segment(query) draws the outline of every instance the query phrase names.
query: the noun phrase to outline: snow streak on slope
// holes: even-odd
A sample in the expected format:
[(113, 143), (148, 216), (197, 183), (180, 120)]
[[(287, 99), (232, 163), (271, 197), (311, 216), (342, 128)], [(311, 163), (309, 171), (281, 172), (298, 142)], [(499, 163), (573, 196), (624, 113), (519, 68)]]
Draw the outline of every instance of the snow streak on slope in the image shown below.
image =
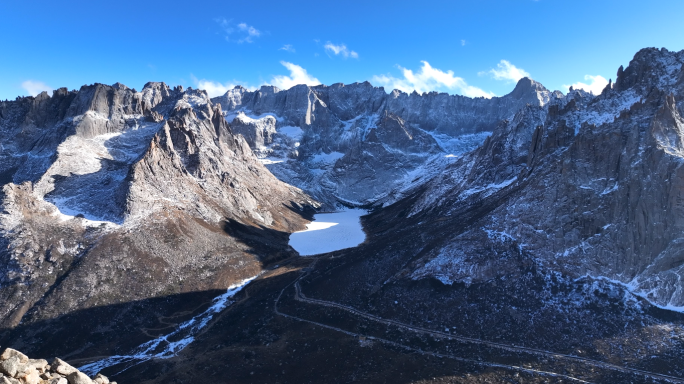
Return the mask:
[(137, 347), (128, 355), (117, 355), (82, 366), (79, 370), (91, 376), (96, 374), (106, 368), (115, 366), (122, 365), (120, 373), (140, 363), (157, 358), (165, 359), (175, 356), (194, 340), (199, 333), (215, 315), (230, 305), (229, 299), (239, 292), (250, 282), (255, 279), (258, 275), (230, 286), (226, 293), (217, 297), (213, 301), (213, 305), (204, 312), (179, 325), (175, 331), (147, 342)]
[(492, 135), (492, 132), (487, 131), (473, 134), (466, 134), (458, 136), (453, 136), (445, 134), (441, 134), (425, 131), (433, 137), (449, 157), (455, 157), (471, 151), (477, 148), (484, 142), (486, 138)]

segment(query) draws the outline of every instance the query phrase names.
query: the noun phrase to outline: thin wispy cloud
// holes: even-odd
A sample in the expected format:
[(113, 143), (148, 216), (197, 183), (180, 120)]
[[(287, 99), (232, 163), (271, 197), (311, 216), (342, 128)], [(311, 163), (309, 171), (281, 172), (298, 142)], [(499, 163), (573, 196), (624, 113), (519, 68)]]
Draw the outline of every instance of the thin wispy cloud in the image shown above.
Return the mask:
[(232, 19), (218, 18), (214, 20), (222, 30), (224, 34), (224, 37), (227, 41), (240, 43), (250, 43), (254, 42), (254, 39), (261, 36), (262, 32), (254, 27), (243, 22), (236, 24), (233, 23)]
[(31, 80), (27, 80), (22, 82), (21, 86), (28, 94), (32, 96), (36, 96), (44, 91), (51, 93), (53, 89), (44, 83), (39, 81)]
[(344, 44), (337, 45), (332, 43), (329, 40), (324, 46), (327, 53), (331, 53), (335, 55), (339, 55), (345, 58), (349, 57), (358, 59), (359, 56), (358, 53), (352, 50), (348, 49), (346, 45)]
[(607, 86), (608, 82), (605, 78), (599, 75), (596, 76), (586, 75), (585, 74), (584, 79), (588, 83), (578, 82), (574, 83), (570, 85), (563, 85), (567, 90), (571, 86), (575, 89), (583, 89), (584, 91), (593, 93), (594, 95), (598, 95), (602, 93), (603, 89)]
[(316, 78), (308, 73), (305, 69), (298, 65), (284, 61), (279, 62), (289, 70), (290, 74), (289, 76), (281, 75), (277, 75), (272, 78), (270, 84), (284, 90), (300, 84), (313, 85), (318, 85), (322, 83)]
[(245, 23), (239, 23), (238, 27), (240, 31), (247, 34), (247, 36), (246, 36), (237, 42), (246, 42), (250, 43), (253, 42), (253, 38), (255, 38), (261, 36), (261, 32), (252, 26), (250, 26)]
[(502, 60), (497, 64), (497, 68), (492, 69), (488, 71), (481, 72), (477, 73), (482, 76), (483, 75), (487, 75), (491, 76), (494, 80), (500, 80), (510, 82), (516, 82), (524, 77), (531, 77), (531, 75), (523, 69), (517, 67), (506, 60)]
[(461, 46), (465, 46), (466, 44), (466, 40), (463, 40), (462, 38), (461, 42)]
[(288, 52), (295, 53), (296, 52), (294, 48), (291, 44), (287, 44), (282, 47), (278, 49), (281, 50), (283, 50)]
[(371, 82), (377, 85), (381, 85), (389, 89), (397, 89), (409, 93), (415, 90), (419, 93), (423, 93), (431, 91), (447, 91), (456, 92), (469, 97), (479, 97), (492, 98), (494, 94), (468, 84), (463, 78), (455, 76), (453, 70), (444, 71), (433, 67), (426, 61), (421, 61), (422, 66), (418, 72), (414, 73), (412, 70), (397, 66), (402, 72), (404, 78), (399, 78), (389, 75), (377, 75), (373, 76)]

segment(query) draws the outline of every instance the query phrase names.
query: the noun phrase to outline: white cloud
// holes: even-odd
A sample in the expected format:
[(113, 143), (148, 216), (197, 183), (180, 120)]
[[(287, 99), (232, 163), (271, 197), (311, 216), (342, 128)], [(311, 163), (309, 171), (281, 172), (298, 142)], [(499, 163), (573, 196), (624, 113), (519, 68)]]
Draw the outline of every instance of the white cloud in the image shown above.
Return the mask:
[(497, 64), (497, 68), (486, 72), (480, 72), (477, 74), (482, 75), (489, 74), (496, 80), (503, 80), (507, 81), (516, 82), (524, 77), (531, 77), (531, 75), (527, 72), (521, 68), (518, 68), (506, 60), (502, 60)]
[(253, 42), (253, 38), (261, 36), (261, 32), (252, 26), (250, 26), (245, 23), (239, 23), (238, 26), (239, 30), (248, 35), (242, 38), (243, 39), (238, 40), (239, 43), (246, 42), (250, 43)]
[(291, 88), (293, 86), (301, 84), (312, 85), (318, 85), (322, 83), (319, 80), (311, 75), (302, 67), (289, 62), (281, 61), (280, 63), (290, 71), (290, 76), (278, 75), (274, 76), (271, 81), (271, 84), (283, 90)]
[(234, 88), (236, 84), (230, 83), (221, 83), (203, 79), (198, 81), (196, 87), (200, 89), (206, 90), (209, 97), (215, 97), (223, 95), (229, 90)]
[(325, 50), (335, 55), (341, 55), (345, 58), (349, 57), (358, 59), (359, 56), (357, 52), (348, 49), (345, 44), (336, 45), (328, 41), (324, 46)]
[(289, 51), (287, 52), (295, 53), (296, 52), (294, 48), (291, 44), (287, 44), (282, 47), (278, 49), (280, 50)]
[(419, 72), (415, 73), (411, 70), (397, 66), (403, 73), (404, 78), (397, 78), (390, 75), (374, 75), (371, 81), (377, 85), (381, 85), (390, 89), (398, 89), (408, 93), (414, 90), (420, 93), (441, 90), (445, 90), (454, 91), (466, 96), (491, 98), (494, 94), (473, 86), (468, 85), (464, 79), (459, 77), (454, 76), (453, 71), (449, 70), (447, 72), (431, 67), (427, 61), (422, 61), (423, 65)]
[(255, 88), (244, 85), (239, 82), (234, 80), (231, 82), (222, 83), (204, 79), (198, 79), (193, 75), (191, 74), (192, 81), (197, 89), (206, 90), (209, 97), (211, 98), (224, 95), (227, 91), (233, 89), (235, 86), (240, 85), (249, 90), (255, 90)]
[(596, 76), (586, 75), (585, 74), (584, 79), (589, 81), (589, 84), (579, 82), (569, 85), (563, 85), (567, 90), (571, 86), (575, 89), (583, 89), (584, 91), (593, 93), (595, 95), (599, 95), (607, 85), (609, 81), (599, 75)]
[[(254, 27), (243, 22), (234, 26), (232, 19), (219, 18), (214, 20), (223, 30), (225, 34), (225, 39), (228, 41), (240, 43), (252, 43), (256, 37), (262, 36), (262, 32)], [(236, 36), (233, 36), (234, 32)]]
[(466, 44), (466, 40), (461, 40), (461, 46), (465, 46)]
[(28, 94), (32, 96), (36, 96), (42, 92), (47, 91), (48, 93), (52, 92), (52, 88), (42, 82), (32, 80), (23, 81), (21, 85), (24, 90), (26, 90)]

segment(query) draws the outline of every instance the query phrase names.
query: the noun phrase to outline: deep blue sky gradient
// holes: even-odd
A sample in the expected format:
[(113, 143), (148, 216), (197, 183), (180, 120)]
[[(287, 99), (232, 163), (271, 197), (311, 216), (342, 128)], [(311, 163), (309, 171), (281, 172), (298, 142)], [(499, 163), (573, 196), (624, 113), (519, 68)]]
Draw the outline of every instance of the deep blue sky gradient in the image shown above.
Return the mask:
[[(684, 1), (511, 0), (449, 1), (280, 1), (127, 1), (91, 1), (0, 1), (0, 33), (3, 37), (0, 58), (0, 100), (28, 94), (21, 84), (28, 80), (42, 82), (53, 88), (65, 86), (71, 89), (96, 82), (112, 84), (118, 81), (140, 90), (147, 81), (164, 81), (171, 85), (196, 86), (196, 79), (256, 86), (270, 82), (274, 75), (290, 75), (280, 61), (287, 61), (299, 65), (325, 84), (371, 80), (375, 74), (403, 77), (398, 65), (418, 72), (422, 60), (443, 71), (451, 70), (469, 84), (498, 95), (511, 92), (514, 82), (495, 80), (484, 73), (505, 59), (551, 89), (561, 89), (565, 85), (584, 80), (584, 75), (598, 75), (614, 79), (618, 66), (628, 64), (635, 52), (644, 47), (665, 47), (671, 50), (684, 50)], [(227, 40), (219, 19), (226, 19), (234, 29), (242, 22), (262, 32), (250, 42), (239, 43), (240, 33), (234, 31)], [(328, 42), (345, 45), (359, 55), (358, 59), (331, 54), (322, 47)], [(296, 53), (278, 50), (286, 44), (292, 45)]]

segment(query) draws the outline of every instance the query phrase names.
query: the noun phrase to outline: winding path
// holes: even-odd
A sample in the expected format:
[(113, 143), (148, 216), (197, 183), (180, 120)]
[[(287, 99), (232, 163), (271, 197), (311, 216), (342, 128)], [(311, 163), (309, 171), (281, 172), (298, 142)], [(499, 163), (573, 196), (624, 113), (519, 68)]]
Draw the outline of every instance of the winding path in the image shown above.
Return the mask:
[[(428, 335), (440, 339), (454, 340), (465, 343), (478, 344), (510, 352), (527, 353), (554, 359), (562, 359), (589, 365), (594, 367), (676, 383), (684, 384), (684, 379), (672, 376), (626, 367), (591, 359), (532, 348), (493, 342), (480, 339), (454, 335), (407, 324), (394, 320), (387, 319), (361, 311), (350, 306), (323, 300), (308, 298), (303, 294), (299, 283), (309, 272), (307, 271), (285, 287), (281, 291), (274, 303), (274, 310), (276, 314), (288, 318), (308, 323), (343, 333), (355, 337), (363, 337), (407, 350), (436, 357), (445, 358), (491, 367), (503, 368), (563, 378), (582, 383), (590, 383), (581, 379), (558, 373), (511, 365), (475, 360), (448, 354), (437, 353), (423, 350), (378, 337), (351, 332), (343, 329), (283, 313), (278, 309), (278, 305), (284, 293), (290, 286), (294, 285), (295, 291), (294, 299), (309, 304), (339, 309), (375, 322), (408, 330), (420, 334)], [(316, 260), (307, 270), (312, 270), (318, 260)]]

